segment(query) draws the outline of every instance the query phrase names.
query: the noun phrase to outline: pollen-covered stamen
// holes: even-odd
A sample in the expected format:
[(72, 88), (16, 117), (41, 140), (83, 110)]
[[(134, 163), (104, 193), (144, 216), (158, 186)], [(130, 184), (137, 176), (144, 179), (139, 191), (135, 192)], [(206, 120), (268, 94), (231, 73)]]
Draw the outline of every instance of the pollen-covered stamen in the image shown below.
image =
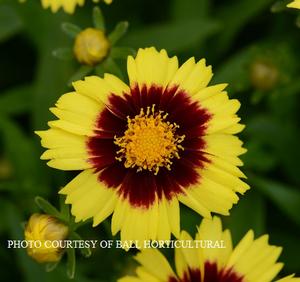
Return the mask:
[(167, 114), (162, 111), (156, 112), (154, 104), (152, 107), (147, 107), (146, 111), (142, 108), (139, 115), (138, 115), (133, 118), (127, 118), (127, 129), (122, 137), (115, 137), (114, 143), (120, 147), (120, 149), (117, 153), (116, 159), (119, 161), (123, 161), (126, 168), (132, 168), (137, 167), (137, 171), (148, 170), (158, 174), (160, 167), (165, 167), (169, 170), (171, 170), (172, 159), (175, 158), (180, 159), (179, 150), (184, 150), (184, 148), (179, 144), (184, 140), (185, 136), (176, 135), (176, 130), (179, 126), (175, 123), (166, 122)]

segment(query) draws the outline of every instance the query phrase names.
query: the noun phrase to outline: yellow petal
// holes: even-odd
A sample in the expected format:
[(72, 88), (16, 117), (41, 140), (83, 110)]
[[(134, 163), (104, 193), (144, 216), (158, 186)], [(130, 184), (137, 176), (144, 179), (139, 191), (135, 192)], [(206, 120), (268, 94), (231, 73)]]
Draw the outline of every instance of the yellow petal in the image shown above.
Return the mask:
[(176, 277), (168, 262), (164, 256), (156, 249), (145, 249), (140, 253), (136, 256), (136, 260), (141, 264), (148, 273), (162, 281), (168, 281), (168, 278), (174, 276)]
[(94, 226), (100, 223), (112, 213), (116, 203), (117, 197), (115, 190), (105, 187), (105, 185), (99, 181), (96, 174), (90, 169), (89, 169), (82, 172), (76, 177), (58, 193), (62, 194), (67, 195), (66, 200), (66, 204), (72, 204), (71, 212), (75, 216), (76, 222), (90, 218), (94, 217)]
[(295, 8), (300, 9), (300, 0), (294, 0), (294, 1), (288, 4), (287, 7), (291, 8)]
[(169, 58), (166, 51), (162, 49), (159, 53), (154, 47), (150, 47), (152, 48), (139, 49), (137, 55), (135, 59), (130, 56), (127, 62), (127, 69), (130, 82), (130, 85), (133, 86), (137, 83), (141, 89), (144, 85), (149, 87), (153, 85), (165, 87), (169, 82), (178, 68), (178, 62), (177, 57)]

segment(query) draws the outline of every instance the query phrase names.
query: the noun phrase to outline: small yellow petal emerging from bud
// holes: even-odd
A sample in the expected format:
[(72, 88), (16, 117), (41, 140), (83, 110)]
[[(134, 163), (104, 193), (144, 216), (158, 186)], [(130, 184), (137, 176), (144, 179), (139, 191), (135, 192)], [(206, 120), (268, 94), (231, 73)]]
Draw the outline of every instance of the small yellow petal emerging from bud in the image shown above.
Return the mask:
[(296, 0), (292, 2), (287, 5), (287, 7), (292, 8), (300, 9), (300, 0)]
[(250, 76), (253, 86), (259, 90), (261, 90), (265, 91), (270, 90), (275, 87), (277, 83), (279, 78), (279, 74), (278, 70), (275, 65), (272, 64), (272, 63), (261, 60), (257, 60), (251, 65), (250, 72)]
[[(43, 214), (33, 214), (26, 225), (25, 230), (25, 240), (38, 243), (40, 244), (29, 244), (27, 251), (28, 255), (32, 257), (35, 260), (40, 263), (49, 262), (55, 262), (59, 261), (62, 255), (63, 248), (56, 247), (60, 241), (66, 239), (68, 232), (68, 227), (59, 221), (55, 218), (49, 215)], [(52, 244), (55, 240), (56, 244)]]
[[(102, 0), (108, 5), (110, 5), (112, 2), (112, 0)], [(99, 0), (93, 0), (94, 3), (98, 3), (101, 1)]]
[(110, 45), (108, 40), (103, 31), (97, 29), (91, 28), (87, 28), (78, 34), (75, 40), (74, 49), (74, 53), (76, 58), (80, 63), (90, 65), (95, 65), (103, 60), (107, 55), (109, 51)]

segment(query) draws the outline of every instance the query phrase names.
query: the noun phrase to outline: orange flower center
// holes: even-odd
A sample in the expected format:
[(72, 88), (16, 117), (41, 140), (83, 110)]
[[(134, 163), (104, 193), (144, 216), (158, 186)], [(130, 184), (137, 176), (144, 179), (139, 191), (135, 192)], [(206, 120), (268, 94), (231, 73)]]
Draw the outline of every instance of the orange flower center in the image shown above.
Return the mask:
[(140, 114), (132, 118), (127, 117), (128, 128), (122, 137), (115, 137), (115, 144), (121, 148), (117, 153), (116, 159), (119, 161), (125, 160), (124, 164), (126, 168), (132, 168), (137, 167), (137, 171), (147, 170), (152, 171), (156, 175), (161, 167), (165, 167), (169, 170), (171, 170), (172, 159), (175, 158), (180, 159), (179, 150), (185, 150), (180, 144), (184, 139), (185, 135), (180, 136), (176, 135), (176, 130), (179, 126), (175, 123), (171, 123), (166, 120), (168, 114), (164, 114), (162, 111), (158, 112), (155, 112), (155, 105), (152, 105), (152, 108), (147, 107), (146, 114), (143, 108), (141, 109)]

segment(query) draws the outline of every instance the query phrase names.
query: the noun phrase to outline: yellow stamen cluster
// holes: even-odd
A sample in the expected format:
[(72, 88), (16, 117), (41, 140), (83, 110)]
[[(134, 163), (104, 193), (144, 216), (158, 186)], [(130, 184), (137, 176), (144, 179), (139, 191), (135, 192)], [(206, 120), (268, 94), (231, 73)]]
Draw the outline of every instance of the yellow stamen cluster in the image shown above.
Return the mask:
[(161, 111), (155, 113), (155, 104), (151, 107), (147, 107), (146, 111), (141, 109), (140, 114), (132, 118), (127, 117), (128, 128), (122, 137), (115, 137), (115, 144), (121, 148), (117, 153), (116, 159), (119, 161), (123, 161), (126, 168), (132, 168), (137, 167), (137, 171), (148, 170), (152, 172), (156, 175), (161, 167), (165, 167), (169, 170), (171, 169), (172, 159), (175, 158), (180, 159), (179, 150), (185, 150), (180, 144), (184, 139), (185, 135), (180, 136), (176, 135), (176, 130), (179, 126), (175, 123), (171, 123), (166, 120), (168, 114), (165, 114)]

